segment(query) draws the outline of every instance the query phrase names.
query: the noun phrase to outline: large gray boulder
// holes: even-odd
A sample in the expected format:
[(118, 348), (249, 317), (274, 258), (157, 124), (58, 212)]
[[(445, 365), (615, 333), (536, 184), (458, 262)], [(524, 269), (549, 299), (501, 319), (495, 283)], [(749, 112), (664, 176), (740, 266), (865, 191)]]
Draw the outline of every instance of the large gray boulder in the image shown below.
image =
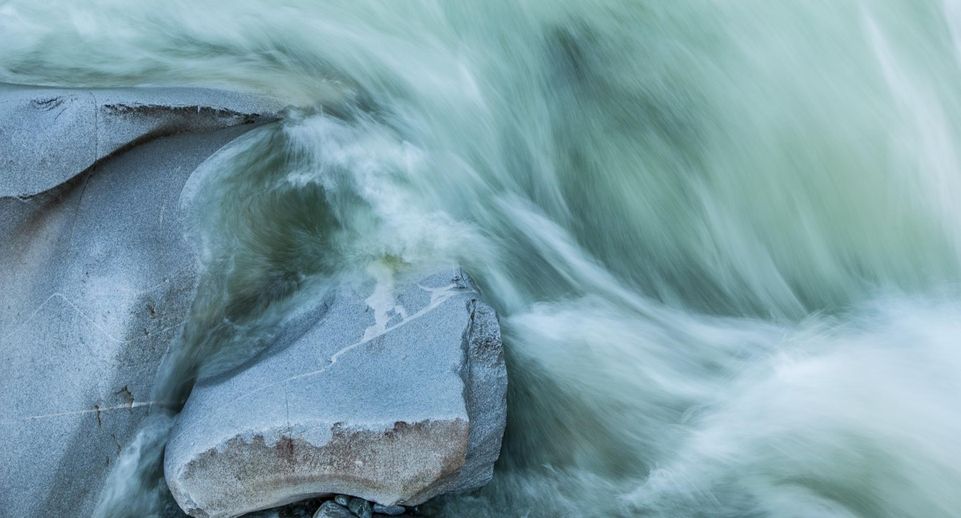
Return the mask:
[(290, 329), (302, 329), (304, 320), (312, 322), (305, 331), (293, 333), (251, 364), (195, 386), (173, 430), (165, 452), (165, 476), (175, 498), (186, 512), (197, 517), (232, 517), (318, 495), (348, 494), (383, 504), (417, 504), (442, 493), (473, 489), (490, 481), (506, 421), (506, 374), (498, 324), (494, 311), (484, 303), (466, 275), (458, 269), (443, 269), (428, 275), (406, 274), (397, 279), (380, 268), (373, 277), (348, 279), (319, 299), (314, 310), (295, 315), (285, 325)]
[(252, 122), (279, 110), (282, 106), (269, 99), (238, 93), (198, 88), (148, 88), (76, 89), (29, 87), (0, 84), (0, 197), (29, 196), (51, 189), (86, 170), (96, 162), (124, 148), (156, 137), (185, 132), (200, 132)]
[[(0, 515), (89, 517), (108, 470), (149, 409), (172, 402), (149, 400), (155, 371), (166, 350), (180, 334), (194, 296), (198, 271), (196, 255), (185, 237), (179, 199), (185, 182), (197, 166), (227, 143), (255, 126), (244, 123), (265, 119), (253, 115), (271, 110), (271, 105), (249, 97), (253, 110), (243, 116), (225, 117), (199, 109), (206, 122), (195, 120), (174, 134), (144, 142), (161, 119), (181, 117), (182, 107), (218, 96), (210, 91), (131, 89), (104, 95), (87, 90), (7, 89), (0, 93), (0, 202), (0, 452)], [(127, 111), (109, 126), (87, 127), (83, 121), (104, 121), (104, 104), (83, 101), (92, 97), (122, 99), (129, 106), (152, 106), (147, 112)], [(106, 149), (128, 148), (90, 166)], [(9, 120), (11, 105), (18, 118)]]

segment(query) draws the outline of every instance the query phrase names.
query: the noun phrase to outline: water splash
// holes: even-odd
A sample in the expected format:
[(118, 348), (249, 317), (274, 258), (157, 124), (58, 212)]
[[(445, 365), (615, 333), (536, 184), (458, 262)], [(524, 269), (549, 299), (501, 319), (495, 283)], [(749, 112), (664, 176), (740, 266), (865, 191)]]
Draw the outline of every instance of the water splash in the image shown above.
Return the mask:
[(209, 271), (198, 307), (213, 308), (194, 316), (193, 363), (229, 369), (246, 343), (268, 344), (272, 325), (311, 288), (340, 269), (437, 260), (459, 261), (472, 273), (503, 317), (511, 378), (509, 434), (493, 484), (484, 490), (434, 502), (431, 512), (451, 516), (651, 515), (656, 516), (951, 516), (959, 506), (961, 451), (955, 440), (961, 420), (949, 411), (957, 386), (961, 238), (957, 223), (961, 184), (957, 148), (961, 138), (961, 8), (956, 0), (648, 1), (322, 2), (236, 0), (133, 5), (115, 0), (34, 3), (14, 0), (0, 4), (0, 81), (70, 85), (191, 84), (260, 91), (298, 106), (284, 123), (240, 141), (211, 185), (218, 203), (197, 218)]

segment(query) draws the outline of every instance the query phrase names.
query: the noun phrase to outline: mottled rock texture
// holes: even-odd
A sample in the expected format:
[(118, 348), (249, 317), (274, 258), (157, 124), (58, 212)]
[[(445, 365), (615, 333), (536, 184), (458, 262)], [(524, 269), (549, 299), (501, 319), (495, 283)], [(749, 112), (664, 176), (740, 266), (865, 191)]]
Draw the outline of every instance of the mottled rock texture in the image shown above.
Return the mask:
[[(138, 89), (100, 91), (5, 87), (0, 92), (0, 374), (0, 512), (5, 516), (89, 516), (107, 471), (150, 407), (169, 403), (149, 400), (155, 369), (168, 347), (178, 337), (194, 295), (197, 273), (195, 254), (185, 238), (179, 198), (185, 181), (202, 161), (248, 129), (270, 106), (260, 105), (254, 112), (244, 113), (240, 96), (206, 90)], [(224, 117), (218, 99), (228, 99), (238, 114)], [(193, 106), (189, 124), (182, 122), (184, 106)], [(214, 111), (195, 108), (205, 98)], [(120, 106), (151, 106), (147, 112)], [(250, 107), (261, 101), (248, 97)]]
[(122, 149), (162, 136), (186, 132), (201, 132), (253, 122), (278, 111), (282, 107), (274, 101), (250, 95), (198, 88), (157, 88), (73, 89), (26, 87), (0, 84), (0, 197), (31, 196), (56, 187), (91, 167), (96, 162)]
[(313, 518), (354, 518), (354, 514), (350, 512), (347, 508), (331, 501), (328, 501), (321, 505), (320, 507), (314, 515)]
[(229, 375), (202, 382), (195, 387), (166, 448), (165, 471), (169, 487), (183, 510), (196, 517), (231, 517), (317, 495), (348, 494), (383, 504), (417, 504), (439, 494), (476, 488), (490, 481), (506, 420), (506, 376), (497, 317), (460, 269), (443, 269), (431, 274), (346, 279), (317, 304), (312, 327), (287, 342), (274, 345), (267, 355)]

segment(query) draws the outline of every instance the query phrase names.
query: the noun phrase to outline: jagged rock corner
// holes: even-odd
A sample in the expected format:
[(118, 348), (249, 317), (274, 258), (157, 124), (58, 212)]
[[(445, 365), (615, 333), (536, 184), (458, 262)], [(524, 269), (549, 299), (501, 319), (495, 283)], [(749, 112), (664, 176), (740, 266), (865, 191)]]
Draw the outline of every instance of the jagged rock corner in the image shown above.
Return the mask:
[[(0, 508), (12, 516), (90, 516), (106, 474), (151, 408), (169, 403), (149, 400), (155, 373), (170, 345), (180, 336), (196, 291), (199, 272), (197, 254), (186, 236), (184, 187), (198, 166), (225, 145), (251, 129), (279, 118), (281, 104), (258, 96), (196, 88), (67, 89), (0, 85), (0, 358)], [(180, 506), (195, 516), (235, 516), (317, 495), (348, 494), (381, 504), (415, 504), (439, 494), (479, 487), (490, 479), (506, 421), (506, 373), (496, 316), (461, 270), (449, 268), (407, 274), (395, 280), (389, 308), (380, 307), (379, 282), (363, 274), (348, 279), (315, 308), (306, 308), (295, 326), (263, 358), (197, 386), (174, 429), (164, 460), (169, 484)]]
[[(231, 517), (308, 497), (337, 493), (351, 495), (382, 504), (416, 505), (440, 494), (478, 488), (491, 479), (506, 421), (506, 372), (497, 317), (461, 270), (449, 267), (429, 274), (407, 274), (404, 279), (379, 280), (392, 288), (390, 297), (373, 296), (383, 291), (371, 277), (348, 281), (317, 306), (316, 324), (288, 343), (276, 344), (271, 355), (227, 378), (196, 385), (168, 442), (165, 457), (166, 480), (181, 507), (195, 517)], [(382, 308), (372, 301), (379, 298), (387, 302)]]

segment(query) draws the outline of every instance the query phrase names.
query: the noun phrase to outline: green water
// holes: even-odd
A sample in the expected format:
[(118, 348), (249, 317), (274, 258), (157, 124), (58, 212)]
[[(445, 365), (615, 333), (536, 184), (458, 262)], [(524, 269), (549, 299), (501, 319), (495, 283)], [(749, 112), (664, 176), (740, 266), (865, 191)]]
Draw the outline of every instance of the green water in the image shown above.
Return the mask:
[[(961, 0), (893, 0), (327, 1), (89, 2), (0, 0), (0, 81), (60, 85), (203, 85), (266, 93), (293, 106), (285, 122), (253, 131), (207, 166), (209, 179), (195, 220), (208, 267), (182, 370), (172, 369), (170, 382), (188, 386), (196, 370), (229, 368), (251, 343), (269, 343), (271, 320), (309, 295), (330, 273), (379, 261), (400, 268), (429, 261), (458, 261), (472, 273), (502, 317), (510, 374), (508, 434), (493, 483), (475, 494), (446, 498), (427, 509), (440, 516), (808, 516), (920, 517), (961, 516), (961, 304), (961, 146)], [(160, 486), (136, 481), (109, 497), (150, 515)], [(225, 315), (235, 326), (217, 328)]]

